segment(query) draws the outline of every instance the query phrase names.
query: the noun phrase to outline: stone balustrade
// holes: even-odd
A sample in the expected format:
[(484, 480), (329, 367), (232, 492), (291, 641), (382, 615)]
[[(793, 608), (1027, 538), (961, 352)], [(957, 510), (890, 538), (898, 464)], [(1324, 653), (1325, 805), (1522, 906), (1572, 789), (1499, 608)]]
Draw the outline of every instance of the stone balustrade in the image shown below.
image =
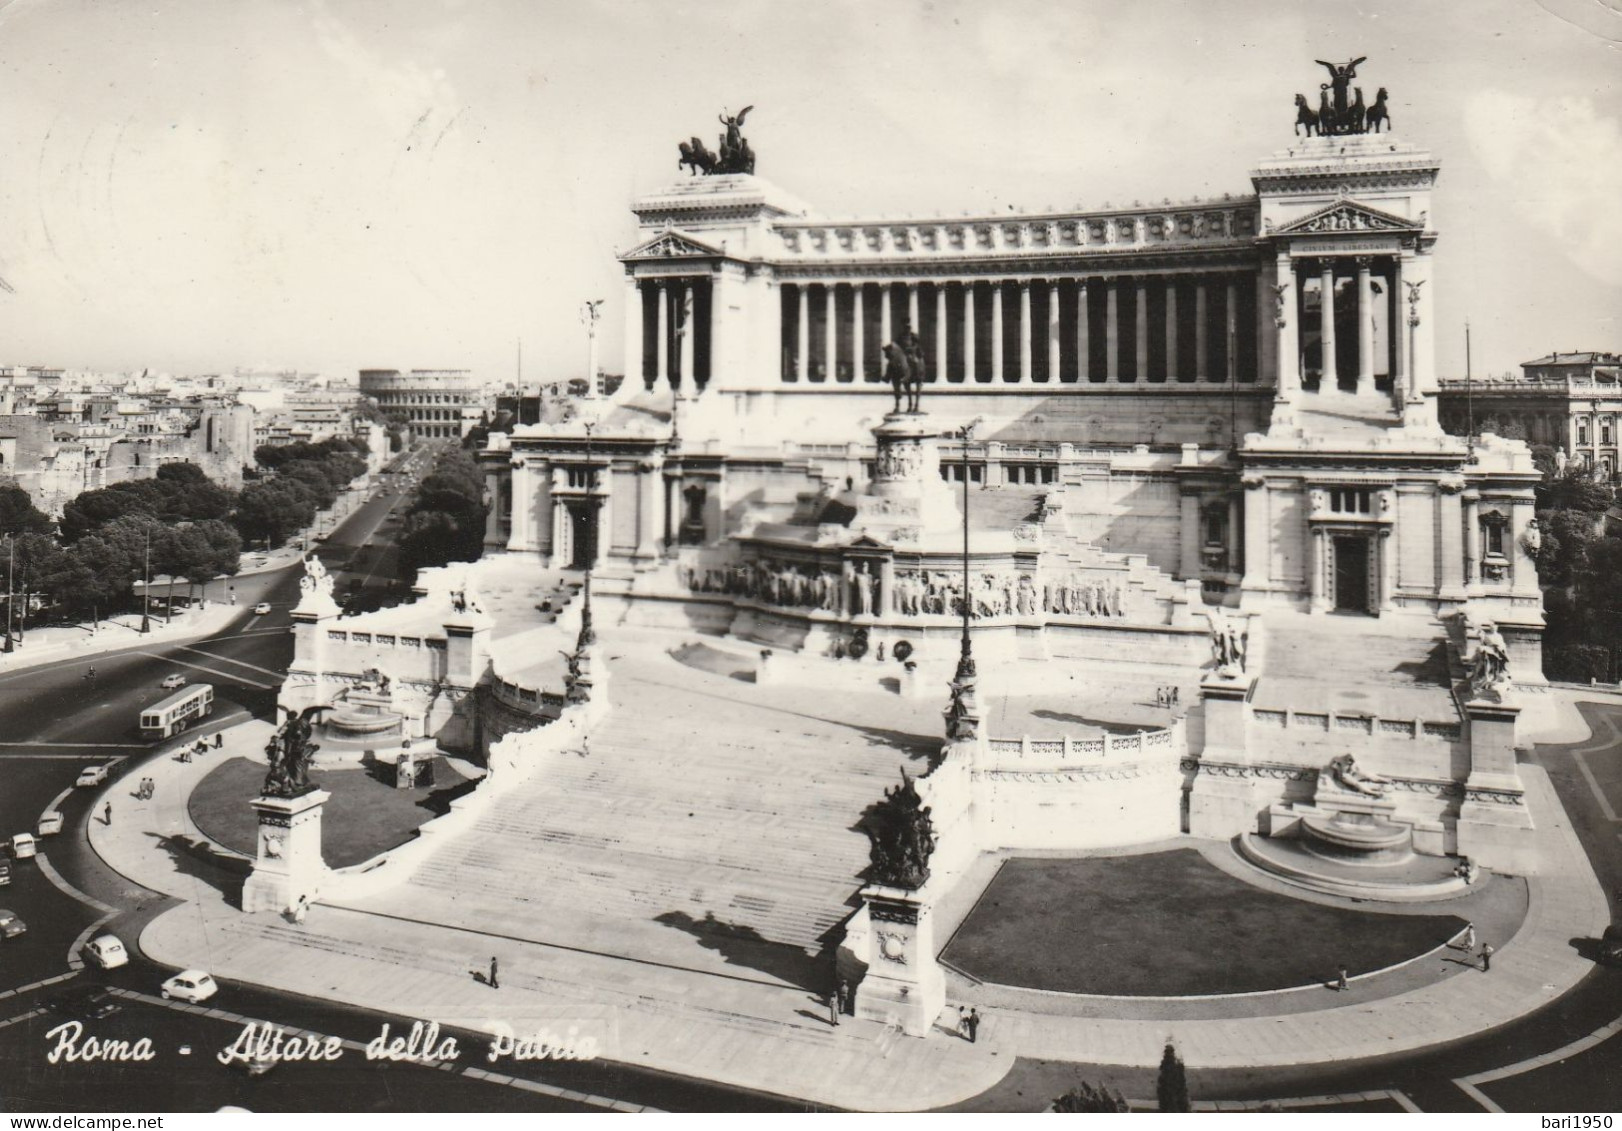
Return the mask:
[(1061, 251), (1129, 251), (1168, 245), (1181, 247), (1246, 242), (1257, 235), (1257, 205), (1253, 198), (1154, 205), (1092, 212), (993, 217), (989, 216), (895, 222), (790, 220), (778, 223), (773, 230), (780, 244), (777, 253), (791, 260), (873, 259), (938, 256), (942, 258), (1036, 256)]

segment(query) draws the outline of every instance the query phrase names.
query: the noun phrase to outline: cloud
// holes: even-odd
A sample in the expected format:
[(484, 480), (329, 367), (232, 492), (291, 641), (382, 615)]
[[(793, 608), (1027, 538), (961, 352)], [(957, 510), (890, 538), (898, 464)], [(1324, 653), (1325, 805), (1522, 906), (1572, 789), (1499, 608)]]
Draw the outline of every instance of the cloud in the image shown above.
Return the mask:
[(1503, 91), (1485, 91), (1465, 108), (1465, 127), (1473, 152), (1488, 174), (1527, 221), (1553, 239), (1557, 247), (1585, 272), (1612, 285), (1622, 285), (1622, 211), (1616, 208), (1616, 177), (1622, 170), (1622, 128), (1616, 118), (1601, 116), (1589, 98), (1534, 98)]

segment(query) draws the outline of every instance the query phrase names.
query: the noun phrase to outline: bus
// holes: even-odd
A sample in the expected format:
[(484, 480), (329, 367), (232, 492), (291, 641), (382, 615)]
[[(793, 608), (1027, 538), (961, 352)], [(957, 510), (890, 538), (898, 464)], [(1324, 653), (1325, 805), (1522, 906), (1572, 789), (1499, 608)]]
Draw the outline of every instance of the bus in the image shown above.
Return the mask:
[(143, 737), (167, 738), (184, 731), (195, 720), (205, 718), (213, 712), (214, 688), (209, 684), (188, 685), (140, 713), (139, 729)]

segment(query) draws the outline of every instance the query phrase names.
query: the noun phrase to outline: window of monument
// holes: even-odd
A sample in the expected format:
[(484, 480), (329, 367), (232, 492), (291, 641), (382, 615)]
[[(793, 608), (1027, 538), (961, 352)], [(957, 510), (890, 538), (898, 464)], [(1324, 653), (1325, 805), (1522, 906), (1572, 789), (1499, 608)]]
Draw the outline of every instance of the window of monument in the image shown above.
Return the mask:
[(1607, 445), (1613, 443), (1613, 424), (1611, 418), (1607, 417), (1601, 421), (1601, 443)]
[(1577, 428), (1578, 430), (1578, 443), (1585, 445), (1589, 442), (1589, 434), (1588, 421), (1579, 419)]

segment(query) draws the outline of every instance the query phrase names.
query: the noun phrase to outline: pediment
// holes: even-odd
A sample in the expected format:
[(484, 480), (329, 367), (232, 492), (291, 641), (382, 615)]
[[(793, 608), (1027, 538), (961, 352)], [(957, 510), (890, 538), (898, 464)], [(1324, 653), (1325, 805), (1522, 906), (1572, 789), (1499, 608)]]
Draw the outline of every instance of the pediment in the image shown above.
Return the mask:
[(1424, 224), (1353, 201), (1342, 199), (1334, 202), (1273, 231), (1272, 235), (1385, 232), (1414, 232), (1423, 230)]
[(629, 262), (636, 261), (680, 259), (713, 259), (727, 257), (726, 251), (675, 229), (668, 229), (620, 256), (621, 261)]

